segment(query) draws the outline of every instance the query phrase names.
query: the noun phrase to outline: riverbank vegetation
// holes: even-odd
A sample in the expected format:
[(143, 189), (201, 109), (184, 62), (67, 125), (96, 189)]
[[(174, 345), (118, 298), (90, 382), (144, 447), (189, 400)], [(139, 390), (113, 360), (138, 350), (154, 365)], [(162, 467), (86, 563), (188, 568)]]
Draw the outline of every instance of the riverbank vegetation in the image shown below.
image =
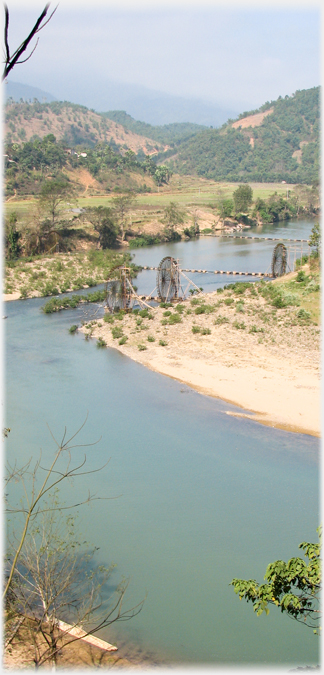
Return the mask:
[(45, 297), (96, 286), (104, 282), (110, 275), (113, 267), (126, 263), (131, 266), (135, 277), (138, 269), (130, 262), (130, 256), (127, 252), (119, 253), (109, 250), (91, 250), (87, 252), (80, 252), (73, 255), (66, 254), (54, 255), (40, 255), (6, 262), (6, 269), (5, 294), (15, 295), (23, 299), (30, 297)]
[[(275, 345), (285, 344), (291, 340), (300, 349), (306, 340), (307, 344), (318, 342), (320, 319), (320, 277), (318, 261), (314, 257), (310, 264), (304, 264), (298, 272), (290, 273), (287, 277), (270, 282), (262, 281), (253, 283), (245, 282), (236, 282), (207, 295), (201, 294), (174, 305), (169, 305), (165, 310), (165, 303), (150, 310), (134, 310), (130, 313), (104, 314), (104, 321), (100, 318), (84, 324), (81, 328), (87, 337), (102, 337), (109, 347), (123, 337), (127, 336), (127, 347), (138, 346), (144, 339), (146, 347), (155, 348), (154, 342), (158, 339), (166, 336), (178, 341), (180, 335), (185, 336), (189, 331), (198, 341), (207, 339), (214, 340), (220, 332), (225, 341), (228, 334), (239, 329), (247, 335), (249, 340), (253, 342)], [(172, 340), (170, 346), (172, 352)]]
[[(44, 181), (37, 197), (32, 200), (10, 201), (6, 203), (5, 238), (6, 258), (10, 260), (42, 253), (78, 251), (93, 248), (115, 248), (120, 246), (139, 247), (182, 238), (187, 239), (203, 233), (215, 234), (230, 228), (250, 227), (305, 216), (317, 216), (320, 207), (318, 187), (254, 184), (250, 185), (218, 184), (208, 181), (187, 178), (179, 182), (176, 176), (172, 177), (168, 186), (158, 193), (140, 197), (133, 192), (107, 197), (86, 198), (78, 196), (78, 189), (68, 177), (60, 171), (53, 177)], [(248, 197), (241, 198), (248, 190)]]
[(315, 435), (320, 435), (319, 395), (320, 381), (320, 279), (318, 259), (312, 258), (311, 263), (303, 264), (299, 270), (275, 281), (235, 282), (208, 294), (199, 294), (170, 306), (151, 307), (149, 318), (139, 317), (137, 312), (126, 313), (121, 316), (107, 315), (107, 321), (97, 314), (89, 321), (80, 317), (78, 332), (83, 333), (86, 340), (103, 340), (107, 346), (116, 348), (133, 359), (152, 369), (186, 383), (204, 393), (224, 399), (242, 407), (245, 411), (238, 414), (272, 426)]

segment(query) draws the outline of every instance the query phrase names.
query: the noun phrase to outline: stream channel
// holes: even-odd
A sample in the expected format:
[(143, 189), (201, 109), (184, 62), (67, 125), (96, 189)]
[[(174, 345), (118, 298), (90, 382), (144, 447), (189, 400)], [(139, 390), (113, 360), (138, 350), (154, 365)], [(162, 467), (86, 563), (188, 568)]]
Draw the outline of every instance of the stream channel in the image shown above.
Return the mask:
[[(111, 459), (104, 471), (77, 479), (61, 488), (61, 500), (68, 504), (86, 496), (88, 489), (100, 496), (113, 498), (78, 508), (78, 523), (82, 538), (99, 547), (98, 562), (117, 563), (110, 582), (112, 589), (123, 576), (131, 578), (124, 605), (132, 606), (147, 596), (141, 613), (129, 622), (116, 624), (98, 635), (121, 646), (134, 645), (136, 652), (165, 663), (220, 666), (255, 665), (305, 666), (318, 663), (319, 642), (312, 630), (286, 617), (272, 606), (269, 616), (257, 617), (245, 602), (240, 602), (229, 585), (233, 577), (262, 579), (268, 562), (298, 555), (300, 541), (316, 541), (319, 516), (319, 439), (306, 435), (290, 433), (226, 415), (225, 410), (237, 410), (233, 405), (200, 394), (178, 382), (146, 369), (113, 349), (97, 349), (95, 340), (87, 342), (82, 334), (69, 335), (68, 328), (82, 319), (82, 308), (45, 315), (39, 310), (46, 300), (42, 298), (6, 303), (3, 308), (8, 318), (5, 322), (6, 396), (5, 426), (12, 428), (7, 443), (7, 457), (22, 464), (42, 451), (42, 465), (48, 466), (56, 449), (46, 424), (59, 439), (66, 424), (70, 436), (82, 425), (88, 411), (88, 420), (80, 435), (80, 443), (91, 443), (101, 437), (98, 445), (74, 451), (82, 457), (86, 451), (88, 469), (94, 469)], [(155, 267), (165, 254), (180, 258), (182, 267), (252, 271), (266, 271), (270, 264), (274, 242), (203, 237), (197, 240), (135, 250), (135, 262)], [(248, 235), (308, 238), (314, 221), (300, 220), (243, 232)], [(202, 276), (194, 281), (208, 290), (241, 278)], [(151, 293), (155, 284), (155, 272), (142, 272), (135, 281), (141, 293)], [(18, 486), (12, 485), (10, 498), (19, 500)]]

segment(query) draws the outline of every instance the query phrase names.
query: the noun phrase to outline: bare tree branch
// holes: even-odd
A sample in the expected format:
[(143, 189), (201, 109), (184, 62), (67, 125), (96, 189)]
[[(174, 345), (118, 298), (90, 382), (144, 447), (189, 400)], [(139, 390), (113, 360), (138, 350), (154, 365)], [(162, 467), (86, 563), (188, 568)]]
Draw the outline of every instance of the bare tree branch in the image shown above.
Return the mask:
[[(78, 470), (82, 468), (86, 462), (86, 455), (82, 462), (76, 467), (70, 468), (71, 456), (64, 471), (57, 471), (55, 468), (59, 459), (65, 451), (70, 455), (70, 450), (79, 447), (85, 447), (94, 445), (98, 442), (89, 444), (77, 445), (70, 445), (83, 428), (86, 423), (88, 416), (87, 412), (85, 420), (76, 432), (66, 441), (66, 428), (65, 428), (61, 445), (57, 442), (50, 428), (48, 427), (51, 435), (57, 447), (57, 450), (51, 465), (48, 469), (43, 469), (40, 465), (40, 460), (36, 462), (33, 471), (26, 475), (31, 475), (32, 485), (30, 498), (24, 480), (24, 475), (20, 476), (25, 495), (27, 508), (15, 509), (14, 510), (7, 508), (7, 511), (19, 513), (23, 513), (25, 517), (25, 521), (22, 533), (13, 558), (4, 591), (3, 596), (5, 598), (9, 590), (21, 551), (25, 541), (28, 529), (30, 524), (42, 511), (39, 505), (42, 499), (52, 490), (56, 488), (63, 481), (69, 478), (77, 477), (79, 475)], [(45, 477), (41, 486), (37, 493), (35, 492), (37, 472), (40, 468), (46, 472)], [(87, 499), (81, 501), (69, 508), (78, 506), (101, 498), (91, 495), (89, 491)], [(14, 472), (10, 474), (7, 483), (13, 478), (20, 474), (15, 467)], [(80, 472), (81, 476), (98, 470), (92, 470), (88, 472)], [(29, 467), (29, 463), (25, 466)]]
[(32, 50), (28, 57), (21, 61), (19, 61), (20, 56), (25, 52), (34, 36), (42, 30), (46, 26), (53, 16), (58, 6), (58, 4), (45, 22), (44, 20), (49, 10), (50, 3), (47, 3), (44, 9), (38, 18), (34, 26), (28, 35), (19, 46), (12, 55), (10, 55), (9, 40), (8, 36), (9, 28), (9, 11), (7, 5), (4, 6), (5, 12), (4, 42), (5, 44), (5, 66), (2, 79), (4, 80), (15, 65), (23, 63), (30, 59), (36, 48), (38, 43), (38, 38), (35, 46)]
[[(77, 535), (74, 531), (74, 520), (69, 516), (65, 522), (54, 515), (58, 503), (57, 497), (52, 495), (47, 514), (29, 530), (14, 576), (11, 601), (12, 613), (11, 625), (7, 627), (7, 634), (14, 632), (18, 617), (25, 618), (24, 630), (29, 634), (28, 642), (33, 644), (35, 666), (39, 666), (50, 662), (55, 666), (59, 652), (69, 644), (93, 634), (117, 621), (130, 620), (141, 611), (145, 599), (125, 610), (123, 604), (129, 581), (124, 579), (113, 591), (106, 587), (115, 566), (106, 567), (95, 563), (94, 556), (99, 549), (97, 547), (89, 549), (87, 544), (78, 542)], [(81, 627), (83, 629), (77, 633), (70, 630)]]

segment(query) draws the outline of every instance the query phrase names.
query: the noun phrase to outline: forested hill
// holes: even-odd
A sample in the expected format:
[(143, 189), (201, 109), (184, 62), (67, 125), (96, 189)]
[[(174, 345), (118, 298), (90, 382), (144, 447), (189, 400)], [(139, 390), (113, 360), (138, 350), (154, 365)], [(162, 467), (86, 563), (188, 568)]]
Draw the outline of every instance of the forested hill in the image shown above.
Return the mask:
[(175, 152), (169, 150), (163, 161), (173, 170), (182, 174), (193, 174), (218, 181), (261, 182), (276, 182), (284, 180), (293, 183), (304, 183), (311, 184), (319, 180), (319, 158), (320, 146), (319, 137), (320, 107), (319, 102), (320, 88), (316, 87), (308, 90), (297, 91), (294, 95), (268, 102), (259, 109), (242, 114), (235, 123), (232, 119), (220, 129), (209, 129), (201, 131), (191, 138), (181, 142)]
[(9, 98), (6, 105), (5, 124), (5, 142), (9, 144), (29, 141), (40, 140), (49, 134), (53, 134), (57, 140), (70, 147), (80, 146), (92, 148), (98, 143), (108, 144), (115, 150), (131, 150), (137, 154), (140, 150), (143, 155), (155, 154), (165, 149), (165, 145), (144, 136), (125, 129), (122, 125), (105, 117), (98, 113), (83, 106), (67, 102), (56, 101), (52, 102), (40, 103), (35, 99), (33, 103), (29, 103), (22, 101), (18, 103)]
[(175, 123), (155, 126), (147, 123), (136, 120), (124, 111), (107, 111), (109, 112), (101, 113), (103, 117), (106, 117), (121, 125), (132, 132), (152, 139), (162, 144), (167, 144), (171, 146), (186, 138), (187, 138), (207, 128), (206, 126), (193, 123)]
[(67, 102), (61, 102), (57, 101), (40, 103), (35, 99), (33, 103), (21, 101), (17, 102), (9, 98), (6, 107), (6, 143), (17, 143), (43, 138), (50, 133), (54, 134), (57, 139), (69, 146), (75, 147), (79, 145), (93, 147), (99, 142), (109, 143), (114, 149), (132, 150), (142, 158), (147, 154), (151, 155), (165, 150), (166, 146), (171, 149), (181, 140), (187, 139), (197, 132), (207, 128), (201, 125), (188, 123), (177, 123), (158, 126), (154, 126), (134, 119), (124, 111), (111, 111), (107, 113), (98, 113), (83, 106)]
[(6, 108), (6, 145), (39, 140), (51, 134), (62, 144), (70, 147), (93, 148), (98, 144), (109, 145), (112, 150), (122, 155), (129, 150), (133, 151), (141, 163), (147, 155), (154, 156), (154, 161), (161, 164), (167, 163), (170, 169), (181, 174), (196, 175), (218, 181), (249, 182), (276, 182), (281, 181), (311, 184), (319, 180), (319, 125), (320, 117), (319, 100), (320, 88), (298, 91), (293, 96), (266, 103), (257, 110), (244, 113), (235, 121), (231, 119), (218, 130), (189, 123), (179, 123), (156, 126), (135, 120), (124, 111), (112, 111), (100, 114), (83, 106), (59, 101), (48, 103), (16, 103), (9, 99)]

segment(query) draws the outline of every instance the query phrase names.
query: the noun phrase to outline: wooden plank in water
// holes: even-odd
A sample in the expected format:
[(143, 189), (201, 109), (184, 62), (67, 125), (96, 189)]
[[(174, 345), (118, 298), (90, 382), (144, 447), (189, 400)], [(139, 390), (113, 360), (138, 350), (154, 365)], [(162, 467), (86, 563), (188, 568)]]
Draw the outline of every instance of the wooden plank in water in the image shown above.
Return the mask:
[(80, 639), (85, 641), (103, 650), (108, 651), (117, 651), (117, 647), (93, 635), (89, 635), (82, 629), (76, 626), (70, 625), (62, 621), (58, 621), (58, 628), (63, 632), (68, 633), (73, 636)]

